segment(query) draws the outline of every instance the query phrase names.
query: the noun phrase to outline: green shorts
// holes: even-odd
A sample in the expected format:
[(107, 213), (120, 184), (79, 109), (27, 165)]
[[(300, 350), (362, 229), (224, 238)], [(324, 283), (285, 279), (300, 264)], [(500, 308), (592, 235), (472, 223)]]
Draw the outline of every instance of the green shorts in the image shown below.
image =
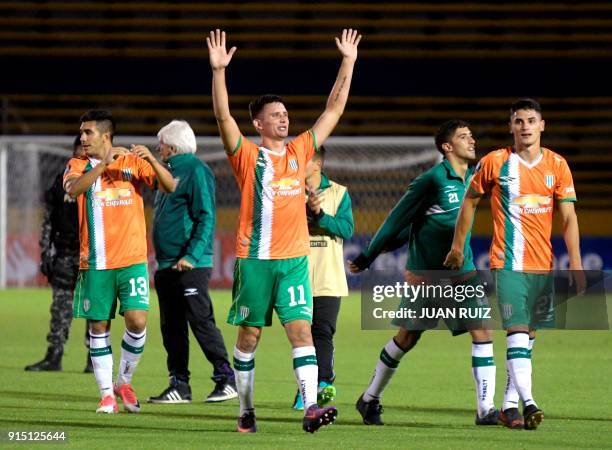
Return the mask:
[(306, 256), (279, 260), (265, 260), (237, 258), (235, 263), (232, 296), (232, 303), (227, 320), (229, 324), (261, 327), (271, 325), (273, 308), (277, 312), (281, 325), (296, 320), (303, 320), (312, 321), (313, 303), (308, 271), (308, 261)]
[(120, 302), (120, 308), (119, 312), (122, 316), (126, 310), (149, 310), (149, 281), (146, 263), (138, 263), (124, 268), (101, 270), (90, 269), (79, 271), (74, 297), (73, 318), (85, 318), (91, 320), (108, 320), (114, 318), (118, 298)]
[(504, 330), (516, 325), (527, 325), (532, 329), (555, 327), (554, 303), (554, 278), (552, 272), (534, 273), (528, 273), (496, 268), (494, 272), (497, 295), (502, 323)]
[[(397, 311), (405, 312), (406, 317), (392, 319), (392, 324), (403, 328), (409, 331), (423, 331), (437, 328), (441, 319), (454, 336), (462, 334), (470, 330), (488, 328), (488, 321), (491, 315), (491, 309), (485, 293), (484, 285), (479, 276), (476, 274), (465, 280), (456, 282), (444, 283), (440, 280), (429, 280), (422, 285), (430, 288), (425, 295), (421, 294), (416, 299), (402, 297)], [(412, 312), (413, 316), (409, 318), (408, 311)]]

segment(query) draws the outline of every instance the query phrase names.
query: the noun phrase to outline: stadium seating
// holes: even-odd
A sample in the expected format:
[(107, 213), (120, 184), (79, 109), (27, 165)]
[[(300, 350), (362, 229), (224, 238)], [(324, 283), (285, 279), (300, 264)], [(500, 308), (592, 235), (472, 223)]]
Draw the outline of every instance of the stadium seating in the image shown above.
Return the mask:
[[(519, 61), (562, 60), (569, 65), (608, 60), (612, 39), (612, 3), (599, 1), (586, 3), (565, 1), (535, 5), (528, 2), (383, 2), (338, 1), (330, 3), (298, 1), (246, 2), (100, 2), (0, 1), (0, 56), (4, 58), (57, 58), (57, 64), (73, 64), (80, 58), (113, 57), (139, 61), (152, 60), (161, 67), (192, 58), (205, 68), (204, 31), (216, 26), (231, 30), (232, 43), (240, 46), (240, 58), (263, 61), (305, 58), (319, 65), (338, 57), (329, 37), (345, 26), (356, 26), (368, 37), (360, 51), (360, 57), (393, 65), (393, 61), (415, 60), (456, 64), (465, 59), (485, 61), (492, 58), (507, 60), (509, 66)], [(189, 120), (198, 135), (216, 135), (216, 127), (208, 95), (136, 94), (127, 90), (108, 95), (100, 88), (82, 96), (66, 86), (55, 86), (44, 91), (16, 91), (5, 85), (0, 88), (3, 134), (73, 134), (78, 112), (95, 107), (111, 108), (120, 121), (120, 134), (152, 134), (176, 115)], [(475, 98), (445, 95), (394, 94), (391, 86), (383, 86), (379, 95), (353, 95), (336, 135), (431, 135), (441, 121), (451, 117), (462, 117), (473, 125), (481, 152), (508, 142), (506, 110), (515, 97), (490, 95), (487, 91)], [(545, 144), (566, 156), (573, 167), (583, 206), (596, 208), (612, 206), (612, 173), (608, 148), (612, 139), (612, 96), (577, 95), (575, 88), (572, 95), (557, 93), (537, 97), (544, 106), (547, 125)], [(286, 95), (294, 131), (310, 126), (321, 110), (325, 95)], [(247, 102), (259, 92), (243, 92), (232, 97), (232, 107), (241, 127), (248, 130)], [(199, 86), (197, 92), (207, 92)]]

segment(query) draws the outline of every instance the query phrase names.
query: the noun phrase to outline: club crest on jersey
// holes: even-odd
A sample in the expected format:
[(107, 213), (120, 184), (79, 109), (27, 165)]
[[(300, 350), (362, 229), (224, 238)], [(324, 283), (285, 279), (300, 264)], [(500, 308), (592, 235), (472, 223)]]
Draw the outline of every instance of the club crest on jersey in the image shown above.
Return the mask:
[(122, 176), (124, 181), (131, 181), (132, 177), (132, 172), (131, 168), (126, 168), (122, 169)]
[(249, 316), (250, 312), (249, 308), (246, 306), (241, 306), (240, 309), (240, 316), (242, 319), (246, 319)]
[(502, 312), (501, 310), (502, 316), (505, 320), (506, 320), (510, 319), (512, 315), (513, 309), (511, 304), (502, 304), (501, 306)]
[(553, 187), (554, 185), (554, 175), (545, 175), (545, 183), (546, 185), (549, 189)]
[(292, 158), (288, 160), (288, 163), (290, 167), (293, 171), (297, 171), (298, 169), (298, 163), (296, 159)]

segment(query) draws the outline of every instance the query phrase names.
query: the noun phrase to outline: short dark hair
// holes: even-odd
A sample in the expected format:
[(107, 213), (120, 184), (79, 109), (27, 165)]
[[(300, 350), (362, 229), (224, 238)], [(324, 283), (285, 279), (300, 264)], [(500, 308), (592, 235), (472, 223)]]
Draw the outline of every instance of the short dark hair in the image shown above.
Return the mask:
[(531, 98), (525, 98), (517, 101), (512, 104), (510, 111), (511, 115), (520, 110), (534, 110), (541, 114), (542, 110), (541, 105), (535, 100)]
[(316, 161), (319, 160), (321, 160), (323, 164), (325, 162), (326, 148), (322, 145), (320, 146), (319, 146), (317, 150), (313, 155), (312, 159)]
[(115, 131), (116, 126), (115, 121), (112, 115), (109, 111), (103, 110), (90, 110), (83, 114), (80, 119), (81, 123), (89, 121), (95, 121), (98, 128), (102, 133), (109, 132), (111, 141), (112, 141)]
[(278, 102), (280, 103), (284, 103), (282, 97), (272, 94), (266, 94), (253, 99), (249, 104), (249, 110), (251, 121), (255, 119), (267, 104)]
[(449, 142), (458, 128), (463, 128), (471, 126), (467, 122), (459, 119), (453, 119), (445, 122), (441, 125), (435, 135), (434, 134), (436, 148), (443, 154), (444, 154), (442, 147), (443, 144)]

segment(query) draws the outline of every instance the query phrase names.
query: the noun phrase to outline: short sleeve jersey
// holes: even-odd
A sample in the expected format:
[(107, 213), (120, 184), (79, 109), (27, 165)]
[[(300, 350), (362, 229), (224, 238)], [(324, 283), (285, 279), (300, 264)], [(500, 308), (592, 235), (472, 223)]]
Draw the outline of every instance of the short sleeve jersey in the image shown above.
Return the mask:
[(305, 194), (305, 165), (312, 157), (317, 148), (314, 133), (310, 130), (301, 134), (287, 144), (281, 152), (275, 152), (257, 145), (242, 136), (235, 149), (227, 154), (241, 193), (241, 203), (236, 245), (236, 256), (240, 258), (265, 259), (286, 259), (309, 254), (309, 237), (304, 202)]
[[(149, 163), (133, 155), (124, 155), (115, 160), (96, 180), (89, 189), (77, 197), (79, 224), (80, 246), (80, 268), (101, 270), (120, 268), (147, 261), (147, 247), (143, 200), (141, 194), (141, 187), (143, 183), (152, 188), (156, 178), (155, 174)], [(94, 168), (101, 161), (94, 159), (82, 159), (74, 158), (69, 161), (64, 174), (64, 187), (68, 179), (80, 176)]]
[(541, 270), (551, 270), (553, 262), (552, 246), (550, 241), (552, 226), (554, 201), (560, 202), (577, 201), (571, 173), (566, 160), (549, 149), (542, 148), (539, 156), (533, 163), (527, 163), (514, 152), (512, 146), (493, 151), (482, 158), (470, 183), (470, 189), (477, 194), (490, 194), (494, 228), (492, 244), (490, 250), (490, 268), (495, 269), (506, 269), (518, 271)]

